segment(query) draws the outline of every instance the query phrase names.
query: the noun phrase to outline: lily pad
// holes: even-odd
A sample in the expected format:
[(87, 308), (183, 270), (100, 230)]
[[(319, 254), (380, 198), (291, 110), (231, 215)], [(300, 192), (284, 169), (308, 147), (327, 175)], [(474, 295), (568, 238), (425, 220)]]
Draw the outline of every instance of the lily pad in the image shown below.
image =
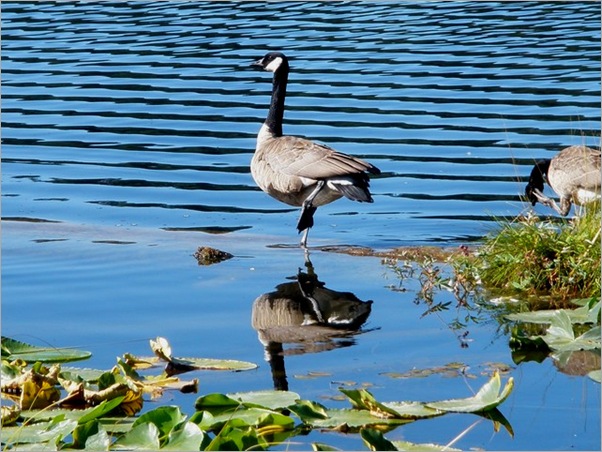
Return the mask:
[(204, 395), (198, 398), (195, 403), (195, 409), (198, 411), (206, 411), (214, 415), (217, 415), (225, 411), (233, 411), (242, 405), (240, 401), (234, 399), (224, 394), (218, 393)]
[(366, 410), (348, 409), (328, 409), (327, 412), (328, 417), (325, 419), (313, 419), (309, 425), (315, 428), (325, 428), (334, 429), (343, 432), (348, 432), (359, 431), (360, 428), (370, 426), (385, 430), (394, 428), (400, 425), (411, 422), (412, 420), (397, 418), (388, 418), (376, 417)]
[(352, 390), (348, 390), (341, 388), (338, 389), (349, 398), (354, 408), (362, 410), (367, 410), (374, 416), (380, 418), (400, 418), (401, 416), (394, 410), (379, 402), (373, 397), (371, 393), (363, 389)]
[(426, 451), (424, 452), (443, 451), (458, 452), (460, 449), (451, 448), (447, 446), (429, 443), (425, 444), (420, 444), (403, 441), (391, 441), (385, 438), (381, 431), (371, 429), (363, 429), (359, 432), (364, 442), (371, 450), (376, 451)]
[(390, 441), (385, 438), (383, 434), (379, 431), (374, 429), (363, 429), (360, 431), (360, 435), (365, 444), (373, 451), (398, 451), (397, 447)]
[(150, 346), (155, 356), (153, 357), (136, 357), (128, 354), (124, 357), (127, 364), (134, 368), (146, 368), (155, 366), (167, 362), (166, 373), (169, 376), (193, 370), (215, 370), (242, 371), (255, 369), (258, 367), (255, 363), (235, 360), (204, 358), (191, 358), (173, 357), (171, 347), (169, 343), (165, 338), (158, 337), (154, 340), (150, 340)]
[(227, 394), (231, 399), (238, 400), (246, 406), (254, 406), (266, 408), (274, 410), (287, 408), (288, 406), (296, 403), (300, 398), (298, 393), (287, 391), (276, 391), (269, 390), (267, 391), (258, 391), (234, 393)]
[(252, 407), (238, 410), (234, 413), (230, 412), (224, 412), (220, 414), (212, 416), (204, 416), (198, 423), (199, 427), (204, 430), (211, 431), (221, 430), (226, 423), (231, 424), (234, 418), (240, 426), (252, 426), (256, 428), (260, 428), (276, 430), (293, 430), (295, 422), (293, 418), (272, 410), (261, 408)]
[(159, 437), (159, 430), (153, 423), (148, 422), (137, 425), (123, 436), (117, 439), (113, 446), (113, 448), (135, 450), (159, 450), (160, 446)]
[(437, 402), (431, 402), (426, 404), (428, 407), (444, 411), (453, 412), (457, 412), (474, 413), (488, 411), (498, 406), (508, 397), (512, 390), (514, 385), (513, 378), (509, 378), (500, 394), (501, 382), (499, 372), (495, 372), (492, 378), (472, 397), (446, 400)]
[(169, 433), (167, 443), (160, 449), (163, 450), (183, 451), (186, 450), (199, 450), (205, 435), (199, 426), (191, 422), (186, 422)]
[(444, 445), (435, 444), (431, 443), (413, 443), (405, 441), (391, 441), (397, 449), (395, 449), (400, 451), (415, 452), (434, 452), (438, 451), (443, 452), (460, 452), (461, 449), (452, 448)]
[(402, 418), (414, 419), (434, 417), (444, 414), (444, 412), (440, 410), (432, 408), (421, 402), (383, 402), (383, 405), (393, 410)]
[(541, 310), (519, 313), (513, 313), (505, 316), (508, 320), (530, 323), (552, 323), (559, 313), (564, 313), (568, 316), (570, 323), (597, 323), (600, 315), (601, 307), (600, 299), (591, 299), (574, 300), (573, 302), (581, 307), (574, 309)]
[(299, 400), (294, 404), (288, 406), (288, 409), (297, 415), (303, 422), (310, 423), (314, 419), (328, 419), (327, 408), (322, 405), (318, 403), (307, 400)]
[(77, 426), (77, 421), (73, 420), (58, 420), (48, 423), (31, 424), (18, 426), (3, 427), (0, 431), (0, 436), (3, 447), (9, 444), (29, 444), (44, 443), (49, 441), (53, 441), (57, 442), (61, 440), (72, 433)]
[(568, 314), (564, 311), (558, 311), (551, 320), (551, 323), (545, 335), (539, 337), (552, 349), (558, 351), (590, 350), (600, 348), (601, 340), (601, 330), (600, 326), (594, 327), (577, 337), (575, 337), (572, 324)]
[(432, 408), (421, 402), (408, 401), (380, 402), (376, 401), (372, 394), (364, 389), (354, 390), (347, 390), (340, 388), (339, 390), (349, 397), (354, 407), (356, 408), (370, 411), (372, 415), (382, 418), (395, 418), (412, 420), (437, 416), (445, 413), (440, 410)]
[(86, 359), (91, 356), (91, 352), (69, 348), (43, 347), (32, 345), (2, 336), (1, 339), (1, 358), (10, 361), (20, 359), (28, 363), (39, 362), (66, 362)]

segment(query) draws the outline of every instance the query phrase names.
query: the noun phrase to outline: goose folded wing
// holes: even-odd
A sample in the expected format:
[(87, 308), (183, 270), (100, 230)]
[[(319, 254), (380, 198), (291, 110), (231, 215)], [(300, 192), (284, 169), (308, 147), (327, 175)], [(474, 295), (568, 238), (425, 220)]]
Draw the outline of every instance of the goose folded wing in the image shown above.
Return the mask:
[(280, 139), (280, 152), (273, 154), (274, 163), (285, 174), (314, 179), (319, 179), (361, 173), (367, 171), (378, 174), (378, 169), (370, 164), (354, 157), (339, 152), (325, 145), (319, 144), (302, 138), (286, 136)]
[(593, 152), (583, 157), (586, 159), (583, 165), (583, 172), (575, 178), (575, 185), (580, 188), (591, 190), (600, 190), (602, 178), (601, 167), (601, 154)]

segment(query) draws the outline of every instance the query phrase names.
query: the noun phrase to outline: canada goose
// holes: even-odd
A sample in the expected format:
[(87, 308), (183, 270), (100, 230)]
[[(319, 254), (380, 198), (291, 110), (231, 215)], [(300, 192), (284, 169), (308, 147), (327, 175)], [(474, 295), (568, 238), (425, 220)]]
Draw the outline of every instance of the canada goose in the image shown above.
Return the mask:
[(352, 200), (362, 202), (373, 202), (369, 189), (369, 178), (367, 172), (377, 175), (381, 171), (371, 164), (357, 158), (338, 152), (327, 146), (299, 137), (283, 135), (282, 127), (289, 70), (289, 64), (285, 55), (279, 52), (270, 52), (252, 65), (274, 73), (271, 101), (267, 117), (258, 134), (256, 148), (251, 164), (251, 173), (258, 186), (265, 192), (277, 200), (292, 206), (301, 206), (301, 212), (297, 226), (299, 233), (305, 231), (301, 240), (301, 247), (306, 248), (308, 231), (314, 224), (313, 215), (318, 207), (334, 201), (344, 196)]
[[(525, 190), (526, 196), (533, 205), (539, 202), (556, 210), (560, 215), (565, 216), (569, 213), (572, 201), (580, 206), (601, 198), (601, 152), (584, 146), (572, 146), (564, 149), (551, 159), (540, 160), (534, 166)], [(553, 200), (543, 195), (544, 182), (544, 175), (550, 187), (560, 196), (560, 206)]]

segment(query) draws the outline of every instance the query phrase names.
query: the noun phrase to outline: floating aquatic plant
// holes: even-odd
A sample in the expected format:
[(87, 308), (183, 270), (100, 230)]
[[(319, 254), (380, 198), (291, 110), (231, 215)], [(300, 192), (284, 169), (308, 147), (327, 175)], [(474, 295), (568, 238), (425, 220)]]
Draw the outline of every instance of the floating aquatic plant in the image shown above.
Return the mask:
[[(511, 426), (496, 408), (510, 395), (514, 381), (509, 377), (503, 388), (499, 373), (495, 372), (476, 394), (471, 397), (428, 402), (414, 401), (380, 402), (366, 389), (339, 389), (352, 406), (342, 409), (332, 409), (315, 402), (303, 399), (294, 392), (272, 390), (229, 394), (210, 394), (199, 397), (195, 404), (196, 411), (190, 418), (176, 406), (161, 406), (136, 417), (142, 405), (142, 395), (149, 394), (156, 398), (165, 388), (181, 388), (187, 384), (168, 374), (152, 377), (142, 377), (137, 370), (157, 367), (156, 359), (127, 356), (126, 360), (119, 358), (117, 365), (109, 371), (80, 370), (55, 364), (49, 369), (39, 362), (30, 366), (21, 360), (10, 362), (3, 359), (2, 376), (12, 382), (13, 391), (3, 392), (3, 396), (17, 398), (17, 403), (12, 408), (3, 403), (1, 441), (4, 448), (41, 448), (111, 450), (135, 449), (156, 450), (230, 450), (267, 449), (313, 429), (323, 429), (347, 433), (359, 433), (365, 444), (373, 450), (390, 443), (392, 448), (408, 448), (410, 443), (389, 442), (380, 432), (391, 430), (401, 425), (451, 413), (472, 413), (493, 421), (496, 431), (502, 424), (512, 436)], [(197, 368), (195, 358), (173, 358), (168, 341), (158, 338), (150, 344), (157, 358), (168, 365), (183, 365), (182, 371)], [(21, 396), (29, 384), (40, 381), (54, 391), (55, 397), (41, 397), (40, 391), (27, 397), (44, 402), (41, 406), (30, 404), (25, 411)], [(325, 444), (313, 443), (314, 450), (332, 450)], [(252, 363), (231, 365), (231, 369), (252, 368)], [(413, 445), (443, 450), (443, 445)], [(90, 396), (102, 394), (105, 398), (92, 400)], [(35, 346), (26, 347), (32, 352)]]

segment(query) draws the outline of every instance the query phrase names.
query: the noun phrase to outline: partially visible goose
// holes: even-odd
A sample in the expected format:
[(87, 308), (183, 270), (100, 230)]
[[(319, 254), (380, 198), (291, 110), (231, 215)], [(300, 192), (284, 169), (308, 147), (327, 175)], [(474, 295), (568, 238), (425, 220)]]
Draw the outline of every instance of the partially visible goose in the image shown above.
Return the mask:
[(265, 192), (276, 199), (289, 205), (302, 207), (297, 226), (299, 233), (305, 231), (301, 240), (301, 247), (306, 248), (308, 231), (314, 224), (313, 215), (318, 207), (334, 201), (344, 196), (352, 200), (362, 202), (373, 202), (369, 189), (369, 178), (367, 173), (377, 174), (381, 171), (371, 164), (357, 158), (338, 152), (327, 146), (313, 142), (304, 138), (283, 135), (282, 127), (286, 92), (289, 70), (289, 64), (285, 55), (279, 52), (271, 52), (252, 64), (273, 73), (273, 87), (271, 101), (267, 117), (258, 134), (256, 148), (251, 164), (251, 173), (258, 186)]
[[(554, 209), (562, 216), (568, 215), (572, 202), (578, 205), (583, 205), (601, 198), (601, 152), (584, 146), (572, 146), (564, 149), (551, 159), (547, 159), (538, 161), (531, 172), (529, 180), (525, 190), (526, 195), (533, 205), (539, 202)], [(553, 200), (543, 195), (544, 181), (545, 176), (550, 187), (560, 196), (560, 206)]]

